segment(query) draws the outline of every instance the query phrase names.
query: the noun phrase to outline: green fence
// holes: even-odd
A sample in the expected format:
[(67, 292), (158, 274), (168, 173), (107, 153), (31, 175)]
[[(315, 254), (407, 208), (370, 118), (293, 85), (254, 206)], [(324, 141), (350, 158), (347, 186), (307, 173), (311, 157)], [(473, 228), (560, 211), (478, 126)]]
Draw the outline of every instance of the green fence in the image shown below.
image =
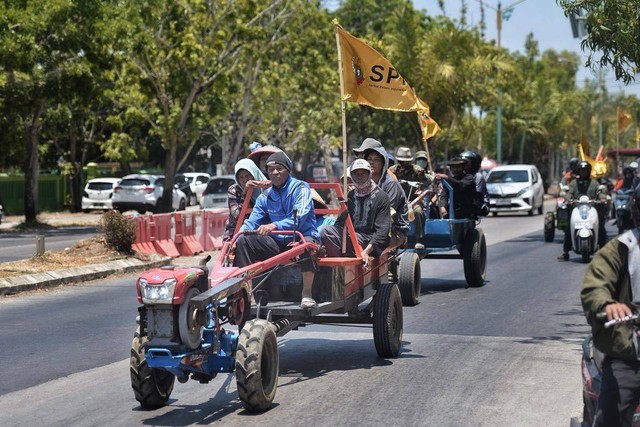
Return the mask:
[[(37, 209), (39, 212), (48, 211), (54, 212), (64, 210), (64, 202), (68, 192), (67, 180), (65, 176), (57, 175), (44, 175), (38, 177), (38, 204)], [(9, 215), (24, 215), (24, 176), (10, 176), (4, 177), (0, 176), (0, 199), (3, 203), (5, 209), (5, 213)]]

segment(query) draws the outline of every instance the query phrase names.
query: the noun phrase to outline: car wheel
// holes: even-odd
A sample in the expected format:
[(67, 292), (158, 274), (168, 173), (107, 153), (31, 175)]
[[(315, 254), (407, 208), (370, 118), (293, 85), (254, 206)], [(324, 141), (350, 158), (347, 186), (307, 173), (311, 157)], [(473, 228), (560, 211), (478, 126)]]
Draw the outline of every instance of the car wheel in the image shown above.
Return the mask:
[(538, 208), (538, 214), (541, 215), (544, 213), (544, 198), (543, 198), (539, 207)]
[(498, 213), (496, 212), (492, 212), (492, 215), (495, 217), (497, 217)]
[(186, 208), (186, 201), (184, 199), (180, 199), (179, 205), (179, 209), (177, 210), (184, 211)]

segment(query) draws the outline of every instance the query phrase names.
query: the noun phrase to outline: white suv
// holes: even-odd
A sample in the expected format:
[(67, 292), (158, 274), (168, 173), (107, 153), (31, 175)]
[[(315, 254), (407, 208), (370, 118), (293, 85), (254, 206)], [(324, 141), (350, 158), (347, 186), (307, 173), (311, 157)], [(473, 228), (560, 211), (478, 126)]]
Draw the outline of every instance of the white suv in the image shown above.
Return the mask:
[[(164, 176), (140, 174), (126, 175), (115, 189), (112, 201), (113, 208), (121, 212), (129, 210), (135, 210), (142, 214), (148, 211), (157, 212), (158, 200), (162, 197)], [(172, 208), (175, 210), (185, 210), (187, 202), (185, 193), (175, 188), (173, 192)]]

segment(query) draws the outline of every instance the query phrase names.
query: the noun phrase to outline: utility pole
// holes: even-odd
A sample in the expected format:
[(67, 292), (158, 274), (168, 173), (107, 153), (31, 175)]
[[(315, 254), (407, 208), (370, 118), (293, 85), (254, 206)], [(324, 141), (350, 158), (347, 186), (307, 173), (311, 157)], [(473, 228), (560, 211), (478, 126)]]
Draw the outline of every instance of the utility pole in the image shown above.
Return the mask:
[[(501, 118), (502, 114), (501, 110), (502, 100), (502, 91), (501, 86), (502, 85), (498, 84), (498, 102), (496, 110), (497, 136), (496, 146), (497, 158), (497, 163), (500, 164), (502, 163), (502, 127)], [(502, 17), (502, 13), (501, 2), (498, 2), (496, 22), (497, 28), (497, 46), (499, 50), (501, 47), (501, 39)]]

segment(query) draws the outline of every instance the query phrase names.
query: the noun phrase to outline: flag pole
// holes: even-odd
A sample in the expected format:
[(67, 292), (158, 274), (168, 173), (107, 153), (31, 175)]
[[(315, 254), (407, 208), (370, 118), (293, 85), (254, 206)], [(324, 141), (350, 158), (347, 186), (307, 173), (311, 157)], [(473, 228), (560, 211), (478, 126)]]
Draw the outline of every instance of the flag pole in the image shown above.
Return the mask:
[(616, 112), (617, 112), (616, 117), (616, 170), (616, 174), (620, 175), (621, 170), (620, 166), (619, 155), (619, 144), (620, 122), (620, 107), (617, 107)]
[(423, 145), (425, 149), (425, 151), (427, 155), (427, 158), (429, 170), (431, 172), (435, 171), (434, 170), (431, 162), (431, 158), (429, 150), (428, 141), (427, 139), (423, 139)]
[[(347, 140), (346, 117), (346, 107), (344, 97), (344, 89), (343, 66), (342, 56), (340, 43), (340, 39), (337, 26), (334, 22), (334, 29), (336, 37), (338, 59), (338, 63), (340, 87), (341, 111), (342, 130), (343, 174), (343, 192), (346, 202), (346, 197), (348, 188), (347, 167), (348, 167), (347, 160)], [(346, 233), (346, 221), (343, 227), (342, 246), (342, 254), (346, 254), (346, 242), (347, 238)]]

